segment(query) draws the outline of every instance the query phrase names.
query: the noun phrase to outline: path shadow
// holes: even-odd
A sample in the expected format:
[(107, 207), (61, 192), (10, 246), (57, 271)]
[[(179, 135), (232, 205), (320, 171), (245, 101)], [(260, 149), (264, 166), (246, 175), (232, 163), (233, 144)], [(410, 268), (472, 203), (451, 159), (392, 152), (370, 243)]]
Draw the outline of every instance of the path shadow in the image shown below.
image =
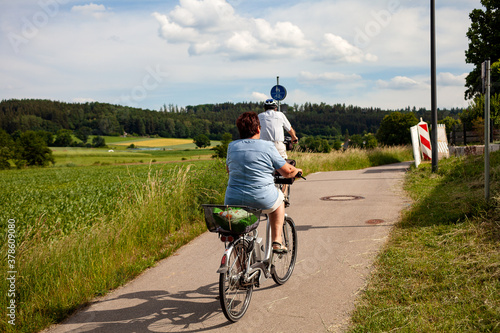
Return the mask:
[(384, 173), (388, 172), (392, 173), (399, 172), (403, 173), (407, 172), (409, 168), (407, 167), (402, 167), (400, 168), (371, 168), (367, 170), (366, 170), (362, 173)]
[(104, 305), (112, 309), (99, 311), (88, 309), (79, 315), (72, 318), (71, 324), (85, 324), (70, 332), (104, 332), (108, 333), (117, 332), (125, 333), (140, 332), (200, 332), (207, 331), (230, 325), (224, 318), (224, 322), (211, 326), (205, 323), (208, 319), (222, 314), (218, 297), (218, 284), (214, 283), (199, 288), (195, 290), (183, 291), (172, 294), (167, 291), (161, 290), (144, 291), (125, 294), (118, 297), (100, 302), (99, 306)]
[(351, 228), (363, 228), (392, 227), (392, 224), (382, 224), (374, 225), (364, 224), (366, 225), (339, 226), (323, 226), (303, 225), (296, 225), (296, 230), (299, 231), (308, 231), (312, 229), (327, 229), (334, 228), (332, 229)]

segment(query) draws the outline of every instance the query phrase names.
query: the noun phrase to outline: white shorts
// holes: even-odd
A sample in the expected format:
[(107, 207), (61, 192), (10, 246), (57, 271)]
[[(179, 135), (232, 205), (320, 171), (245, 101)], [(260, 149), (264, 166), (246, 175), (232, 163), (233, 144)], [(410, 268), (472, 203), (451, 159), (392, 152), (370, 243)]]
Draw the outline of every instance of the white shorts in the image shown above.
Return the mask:
[(287, 159), (286, 147), (285, 146), (284, 142), (279, 141), (275, 141), (273, 142), (277, 149), (280, 155), (285, 159)]
[(283, 204), (284, 199), (284, 195), (282, 191), (278, 190), (279, 194), (278, 198), (271, 208), (264, 210), (262, 210), (263, 215), (264, 214), (268, 214), (273, 212), (282, 204)]

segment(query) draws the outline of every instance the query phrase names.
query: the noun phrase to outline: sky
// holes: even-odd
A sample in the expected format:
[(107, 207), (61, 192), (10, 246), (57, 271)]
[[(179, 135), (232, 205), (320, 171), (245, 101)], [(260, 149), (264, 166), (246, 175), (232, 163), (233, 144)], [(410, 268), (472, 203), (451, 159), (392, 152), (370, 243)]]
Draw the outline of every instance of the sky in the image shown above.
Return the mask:
[[(158, 110), (165, 105), (184, 106), (230, 102), (258, 102), (270, 98), (272, 88), (278, 83), (286, 89), (287, 95), (281, 102), (291, 105), (309, 103), (342, 104), (395, 110), (408, 107), (431, 109), (430, 1), (394, 0), (274, 0), (145, 0), (141, 1), (95, 0), (0, 0), (0, 99), (48, 99), (71, 103), (102, 102)], [(467, 107), (470, 101), (464, 99), (465, 77), (474, 67), (465, 63), (465, 52), (468, 48), (467, 30), (470, 25), (469, 13), (476, 8), (482, 8), (479, 0), (436, 0), (436, 50), (437, 104), (439, 108)]]

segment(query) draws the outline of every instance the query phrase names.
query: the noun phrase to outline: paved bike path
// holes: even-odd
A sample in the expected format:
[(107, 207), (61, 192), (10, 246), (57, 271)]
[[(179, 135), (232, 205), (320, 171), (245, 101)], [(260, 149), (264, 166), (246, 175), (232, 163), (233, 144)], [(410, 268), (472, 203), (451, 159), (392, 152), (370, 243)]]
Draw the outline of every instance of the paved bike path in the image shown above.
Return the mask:
[(214, 234), (207, 232), (180, 249), (174, 254), (126, 285), (112, 292), (62, 323), (49, 329), (49, 333), (70, 332), (219, 332), (342, 332), (346, 328), (357, 297), (367, 281), (373, 261), (386, 240), (393, 224), (398, 221), (401, 211), (408, 203), (402, 188), (402, 178), (410, 163), (400, 163), (352, 171), (323, 172), (308, 175), (306, 180), (297, 181), (292, 187), (291, 205), (286, 211), (295, 221), (298, 231), (298, 259), (293, 275), (285, 285), (278, 287), (271, 278), (255, 289), (247, 314), (238, 323), (230, 324), (224, 317), (218, 299), (218, 277), (216, 273), (223, 250), (223, 245)]

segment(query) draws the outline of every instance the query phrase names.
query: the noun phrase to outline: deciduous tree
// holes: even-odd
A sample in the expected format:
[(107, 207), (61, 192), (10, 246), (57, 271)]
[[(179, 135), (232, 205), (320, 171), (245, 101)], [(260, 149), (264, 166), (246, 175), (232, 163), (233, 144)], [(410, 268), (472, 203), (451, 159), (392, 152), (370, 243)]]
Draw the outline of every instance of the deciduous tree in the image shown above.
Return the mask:
[(46, 166), (50, 163), (55, 164), (55, 161), (51, 151), (48, 147), (44, 139), (33, 131), (27, 131), (22, 133), (18, 139), (15, 151), (15, 160), (16, 166), (21, 167), (25, 165), (30, 166)]
[[(470, 14), (471, 25), (466, 33), (469, 40), (469, 46), (465, 53), (466, 57), (466, 62), (474, 65), (475, 67), (466, 78), (466, 85), (465, 98), (470, 99), (481, 92), (482, 88), (481, 75), (481, 65), (484, 61), (489, 59), (492, 63), (500, 60), (500, 0), (480, 0), (485, 9), (474, 9)], [(492, 88), (492, 94), (500, 92), (500, 73), (497, 71), (492, 71), (491, 76)]]
[(382, 121), (379, 129), (376, 136), (379, 142), (382, 144), (391, 146), (396, 145), (403, 145), (411, 143), (411, 139), (410, 128), (418, 123), (418, 119), (416, 117), (413, 113), (408, 113), (394, 112), (390, 114), (385, 116)]
[(205, 135), (204, 134), (200, 134), (196, 136), (193, 141), (196, 145), (198, 148), (202, 148), (209, 147), (211, 143), (209, 138)]

